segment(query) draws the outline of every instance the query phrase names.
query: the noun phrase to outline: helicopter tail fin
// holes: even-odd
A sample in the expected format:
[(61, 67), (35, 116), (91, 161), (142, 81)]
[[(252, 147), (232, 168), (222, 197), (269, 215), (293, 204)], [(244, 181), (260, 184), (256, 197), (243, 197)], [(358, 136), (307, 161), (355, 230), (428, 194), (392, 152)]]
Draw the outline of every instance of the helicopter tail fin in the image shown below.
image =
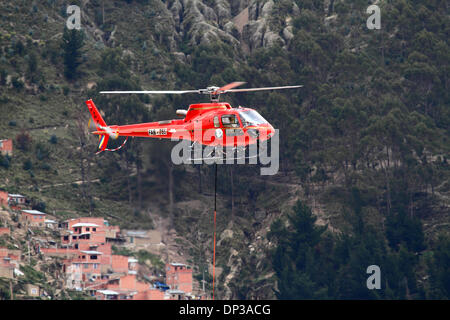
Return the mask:
[(102, 129), (107, 126), (106, 123), (99, 112), (94, 103), (92, 100), (93, 99), (90, 99), (86, 101), (86, 104), (91, 114), (93, 120), (95, 124), (98, 129)]
[[(106, 123), (102, 117), (100, 113), (96, 107), (92, 99), (86, 100), (86, 104), (92, 117), (92, 121), (93, 121), (97, 130), (93, 133), (99, 135), (99, 142), (98, 149), (99, 149), (98, 153), (99, 153), (105, 150), (107, 146), (110, 134), (107, 132), (108, 128)], [(91, 120), (90, 118), (88, 126), (90, 126)]]

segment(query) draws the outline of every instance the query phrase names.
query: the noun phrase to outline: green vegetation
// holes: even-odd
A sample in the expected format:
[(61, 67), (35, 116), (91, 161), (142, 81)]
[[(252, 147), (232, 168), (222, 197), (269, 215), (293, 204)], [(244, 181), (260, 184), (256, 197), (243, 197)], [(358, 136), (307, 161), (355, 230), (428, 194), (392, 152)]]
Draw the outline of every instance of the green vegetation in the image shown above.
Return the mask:
[(118, 247), (114, 245), (112, 247), (112, 254), (116, 255), (131, 256), (135, 256), (135, 252), (132, 251), (124, 247)]
[(81, 49), (84, 44), (84, 32), (74, 29), (69, 30), (68, 28), (65, 28), (63, 34), (61, 47), (64, 51), (64, 65), (65, 67), (64, 72), (65, 76), (69, 79), (74, 79), (79, 75), (78, 68), (81, 64)]
[[(291, 24), (292, 38), (270, 47), (245, 48), (220, 38), (193, 43), (189, 33), (195, 24), (194, 16), (185, 20), (181, 29), (166, 12), (172, 1), (118, 1), (90, 1), (82, 10), (92, 25), (83, 31), (64, 29), (65, 11), (49, 2), (36, 2), (34, 14), (16, 15), (31, 11), (21, 3), (0, 3), (0, 10), (7, 13), (0, 23), (0, 137), (14, 139), (13, 157), (0, 157), (0, 185), (9, 191), (22, 192), (60, 219), (83, 215), (102, 216), (123, 228), (153, 228), (159, 217), (169, 220), (169, 228), (176, 229), (179, 244), (191, 255), (196, 279), (212, 279), (207, 271), (212, 243), (211, 218), (213, 171), (209, 166), (171, 166), (170, 159), (171, 143), (132, 138), (120, 152), (94, 155), (99, 139), (87, 133), (88, 113), (82, 102), (92, 97), (108, 124), (123, 124), (175, 118), (175, 110), (203, 100), (200, 96), (107, 96), (98, 94), (100, 90), (178, 89), (199, 88), (246, 80), (246, 87), (304, 84), (300, 90), (227, 95), (226, 102), (256, 108), (280, 133), (280, 172), (275, 176), (261, 178), (257, 165), (224, 166), (219, 168), (217, 235), (232, 231), (233, 237), (225, 237), (217, 248), (217, 265), (224, 270), (218, 283), (224, 284), (232, 273), (232, 279), (217, 291), (219, 296), (228, 294), (230, 298), (347, 298), (388, 299), (426, 298), (440, 299), (449, 297), (448, 261), (449, 134), (450, 122), (448, 81), (450, 54), (448, 39), (449, 24), (445, 0), (381, 1), (382, 30), (367, 30), (367, 1), (330, 1), (330, 8), (324, 8), (324, 1), (276, 0), (267, 25), (278, 36)], [(368, 291), (365, 287), (366, 269), (369, 264), (380, 265), (384, 279), (382, 291)], [(307, 206), (328, 225), (327, 232), (320, 228)], [(124, 141), (120, 138), (109, 145), (113, 149)], [(293, 199), (302, 199), (302, 203), (291, 209)], [(173, 51), (184, 54), (185, 59), (174, 58)], [(272, 230), (267, 237), (265, 231), (271, 224)]]
[[(324, 235), (325, 227), (318, 227), (314, 225), (316, 219), (308, 207), (299, 202), (294, 208), (293, 214), (289, 215), (289, 224), (287, 228), (279, 219), (272, 224), (269, 237), (277, 242), (277, 246), (271, 255), (278, 285), (277, 297), (281, 299), (412, 299), (437, 298), (444, 299), (448, 297), (444, 293), (438, 297), (436, 292), (442, 292), (431, 288), (426, 288), (418, 275), (420, 268), (426, 262), (423, 256), (419, 256), (413, 251), (409, 251), (404, 242), (394, 248), (388, 247), (381, 234), (369, 226), (359, 223), (355, 223), (352, 234), (334, 235)], [(367, 277), (366, 268), (371, 265), (378, 265), (381, 270), (382, 284), (380, 290), (366, 290), (365, 285)], [(417, 235), (412, 230), (411, 235)], [(438, 249), (441, 255), (443, 249)], [(421, 232), (416, 231), (419, 237)]]
[(145, 250), (139, 250), (136, 255), (137, 258), (140, 264), (145, 264), (149, 261), (155, 272), (156, 273), (164, 273), (165, 264), (164, 263), (159, 256), (151, 253)]

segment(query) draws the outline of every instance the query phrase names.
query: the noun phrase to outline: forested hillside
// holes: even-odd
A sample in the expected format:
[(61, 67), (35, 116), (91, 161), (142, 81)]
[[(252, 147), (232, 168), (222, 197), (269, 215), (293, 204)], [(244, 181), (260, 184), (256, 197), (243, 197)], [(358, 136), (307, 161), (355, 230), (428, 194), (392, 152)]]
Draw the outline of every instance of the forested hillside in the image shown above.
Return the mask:
[[(245, 80), (247, 87), (304, 84), (302, 89), (273, 92), (228, 94), (221, 100), (257, 109), (280, 133), (280, 171), (275, 176), (260, 176), (258, 165), (219, 166), (218, 245), (218, 297), (238, 299), (446, 299), (450, 297), (449, 183), (450, 119), (450, 93), (449, 7), (446, 0), (376, 1), (381, 10), (381, 29), (368, 30), (366, 9), (373, 1), (321, 0), (141, 0), (25, 1), (0, 1), (0, 138), (14, 138), (14, 156), (0, 156), (0, 186), (8, 191), (26, 193), (43, 210), (63, 218), (89, 214), (106, 217), (123, 228), (152, 228), (159, 219), (167, 219), (178, 234), (180, 245), (198, 280), (211, 280), (213, 168), (207, 165), (173, 165), (170, 160), (171, 143), (145, 139), (133, 139), (119, 152), (94, 155), (98, 141), (89, 133), (86, 100), (92, 97), (108, 124), (124, 124), (175, 118), (175, 110), (203, 100), (204, 96), (108, 96), (97, 93), (102, 90), (193, 89)], [(81, 31), (65, 29), (68, 4), (81, 6)], [(367, 269), (372, 264), (381, 268), (382, 287), (379, 291), (366, 289)], [(120, 139), (111, 143), (111, 148), (124, 142)]]

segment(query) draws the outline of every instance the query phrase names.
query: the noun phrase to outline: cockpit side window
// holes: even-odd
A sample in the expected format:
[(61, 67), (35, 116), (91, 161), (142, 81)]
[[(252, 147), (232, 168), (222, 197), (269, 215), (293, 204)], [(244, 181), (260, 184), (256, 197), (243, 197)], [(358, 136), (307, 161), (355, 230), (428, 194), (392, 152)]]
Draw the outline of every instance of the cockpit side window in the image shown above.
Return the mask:
[(222, 123), (223, 127), (228, 128), (239, 128), (239, 121), (236, 115), (234, 114), (228, 114), (222, 116)]

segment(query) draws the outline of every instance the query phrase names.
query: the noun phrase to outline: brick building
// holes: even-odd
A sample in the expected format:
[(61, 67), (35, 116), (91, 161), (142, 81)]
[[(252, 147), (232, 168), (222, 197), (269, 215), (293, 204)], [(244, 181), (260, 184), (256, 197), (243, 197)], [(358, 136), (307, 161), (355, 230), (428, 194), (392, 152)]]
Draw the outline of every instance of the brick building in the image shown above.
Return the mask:
[(8, 194), (8, 203), (10, 206), (25, 205), (26, 203), (26, 197), (20, 194)]
[(123, 230), (125, 242), (126, 240), (125, 246), (130, 249), (139, 250), (143, 249), (156, 254), (160, 253), (165, 246), (162, 242), (161, 232), (157, 230)]
[(0, 206), (6, 206), (10, 205), (8, 203), (8, 192), (6, 191), (0, 190)]
[[(137, 278), (138, 266), (138, 260), (132, 257), (112, 254), (112, 245), (110, 240), (120, 238), (118, 226), (110, 226), (104, 218), (88, 217), (86, 218), (71, 219), (61, 223), (59, 227), (65, 229), (61, 237), (61, 248), (40, 248), (41, 252), (46, 255), (64, 257), (62, 270), (65, 274), (66, 288), (76, 290), (82, 290), (100, 300), (145, 300), (166, 299), (170, 297), (164, 295), (164, 291), (154, 287), (150, 283), (142, 282)], [(184, 278), (180, 277), (184, 285)]]
[(167, 285), (169, 285), (172, 290), (180, 290), (187, 294), (191, 294), (193, 289), (192, 269), (188, 266), (184, 264), (178, 263), (171, 263), (166, 265), (166, 281)]
[(21, 254), (20, 250), (10, 250), (4, 247), (0, 247), (0, 277), (3, 277), (11, 279), (15, 277), (15, 269), (18, 269), (21, 256)]
[(7, 227), (0, 227), (0, 238), (3, 235), (10, 235), (10, 229)]
[(13, 152), (13, 146), (12, 139), (3, 139), (1, 140), (0, 141), (0, 153), (3, 155), (7, 155), (12, 156)]
[(44, 227), (45, 223), (45, 221), (46, 213), (41, 212), (37, 210), (21, 210), (20, 222), (28, 226), (35, 227)]

